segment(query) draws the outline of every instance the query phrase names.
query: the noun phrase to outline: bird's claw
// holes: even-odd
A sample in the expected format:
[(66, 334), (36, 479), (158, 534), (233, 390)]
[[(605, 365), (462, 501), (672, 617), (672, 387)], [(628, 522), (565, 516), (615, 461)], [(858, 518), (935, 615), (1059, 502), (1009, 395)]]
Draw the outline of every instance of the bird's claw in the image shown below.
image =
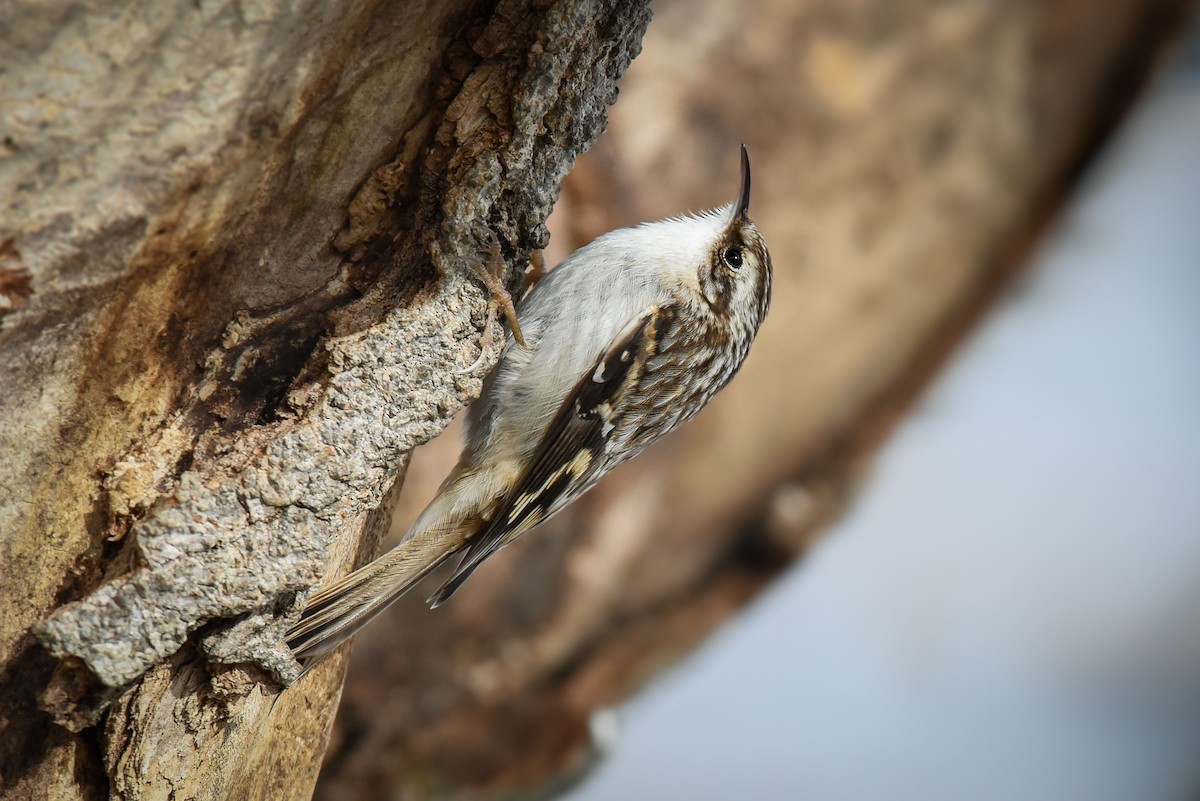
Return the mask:
[(490, 336), (490, 325), (494, 321), (497, 308), (503, 312), (516, 342), (523, 347), (527, 346), (518, 320), (514, 302), (511, 295), (494, 269), (497, 265), (501, 274), (504, 268), (504, 263), (499, 253), (499, 245), (493, 240), (490, 256), (491, 266), (478, 261), (473, 264), (475, 274), (490, 292), (488, 324), (485, 336)]
[(505, 286), (502, 278), (506, 266), (501, 253), (499, 241), (491, 230), (481, 227), (480, 236), (487, 241), (487, 262), (470, 256), (468, 262), (473, 274), (482, 282), (489, 293), (487, 310), (483, 333), (480, 339), (480, 354), (472, 364), (461, 370), (454, 370), (455, 374), (471, 373), (481, 365), (494, 340), (493, 327), (498, 312), (503, 312), (514, 339), (521, 347), (528, 347), (521, 328), (512, 296)]
[(451, 371), (457, 375), (469, 374), (474, 371), (481, 365), (493, 342), (493, 324), (495, 320), (497, 311), (497, 302), (495, 297), (489, 297), (483, 333), (479, 341), (480, 351), (478, 356), (474, 362), (465, 368)]

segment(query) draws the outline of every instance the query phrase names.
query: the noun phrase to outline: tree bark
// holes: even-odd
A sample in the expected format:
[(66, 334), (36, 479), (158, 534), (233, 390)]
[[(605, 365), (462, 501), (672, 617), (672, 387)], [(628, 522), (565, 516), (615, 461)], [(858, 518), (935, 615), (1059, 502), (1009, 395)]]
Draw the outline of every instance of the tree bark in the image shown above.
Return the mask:
[[(0, 521), (3, 525), (0, 642), (0, 792), (4, 798), (304, 798), (310, 795), (342, 680), (343, 660), (327, 659), (290, 692), (276, 693), (298, 673), (280, 638), (301, 590), (372, 555), (390, 514), (409, 450), (438, 433), (461, 406), (476, 395), (497, 349), (479, 355), (487, 298), (476, 274), (490, 269), (515, 288), (530, 253), (548, 240), (544, 223), (564, 174), (604, 126), (616, 79), (636, 52), (649, 14), (643, 3), (574, 1), (281, 3), (15, 3), (4, 10), (0, 81), (0, 371)], [(505, 263), (486, 258), (497, 243)]]

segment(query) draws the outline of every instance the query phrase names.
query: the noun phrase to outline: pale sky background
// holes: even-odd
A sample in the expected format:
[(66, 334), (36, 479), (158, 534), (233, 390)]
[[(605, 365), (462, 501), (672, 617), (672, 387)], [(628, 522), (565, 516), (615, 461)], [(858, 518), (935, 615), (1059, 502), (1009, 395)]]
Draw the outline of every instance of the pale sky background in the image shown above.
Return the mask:
[(641, 801), (645, 799), (871, 801), (1197, 801), (1200, 797), (1200, 35), (1160, 80), (1095, 167), (1028, 276), (972, 340), (882, 454), (868, 488), (850, 516), (798, 567), (690, 661), (623, 710), (616, 749), (569, 801)]

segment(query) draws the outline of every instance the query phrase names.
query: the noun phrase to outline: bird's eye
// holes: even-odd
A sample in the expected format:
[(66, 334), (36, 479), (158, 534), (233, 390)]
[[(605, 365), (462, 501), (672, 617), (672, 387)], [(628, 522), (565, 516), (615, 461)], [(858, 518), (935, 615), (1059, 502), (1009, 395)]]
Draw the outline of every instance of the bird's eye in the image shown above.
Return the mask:
[(743, 256), (740, 249), (731, 247), (725, 250), (723, 254), (723, 260), (730, 268), (736, 270), (740, 269), (743, 264)]

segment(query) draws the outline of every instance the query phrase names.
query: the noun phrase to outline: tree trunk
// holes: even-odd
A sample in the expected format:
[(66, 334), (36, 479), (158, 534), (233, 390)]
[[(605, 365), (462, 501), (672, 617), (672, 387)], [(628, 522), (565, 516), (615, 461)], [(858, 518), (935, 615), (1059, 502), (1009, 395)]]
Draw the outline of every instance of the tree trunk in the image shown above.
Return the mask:
[[(616, 80), (636, 51), (649, 14), (643, 3), (575, 1), (264, 3), (9, 3), (0, 40), (0, 299), (3, 394), (0, 398), (0, 520), (3, 524), (0, 641), (0, 783), (3, 798), (306, 798), (312, 790), (341, 683), (343, 659), (328, 659), (288, 693), (276, 694), (298, 671), (279, 638), (301, 590), (372, 555), (389, 517), (409, 450), (435, 435), (478, 391), (497, 348), (478, 359), (487, 298), (476, 274), (490, 269), (515, 287), (529, 254), (548, 240), (544, 223), (565, 172), (604, 127)], [(487, 259), (497, 243), (505, 263)]]

